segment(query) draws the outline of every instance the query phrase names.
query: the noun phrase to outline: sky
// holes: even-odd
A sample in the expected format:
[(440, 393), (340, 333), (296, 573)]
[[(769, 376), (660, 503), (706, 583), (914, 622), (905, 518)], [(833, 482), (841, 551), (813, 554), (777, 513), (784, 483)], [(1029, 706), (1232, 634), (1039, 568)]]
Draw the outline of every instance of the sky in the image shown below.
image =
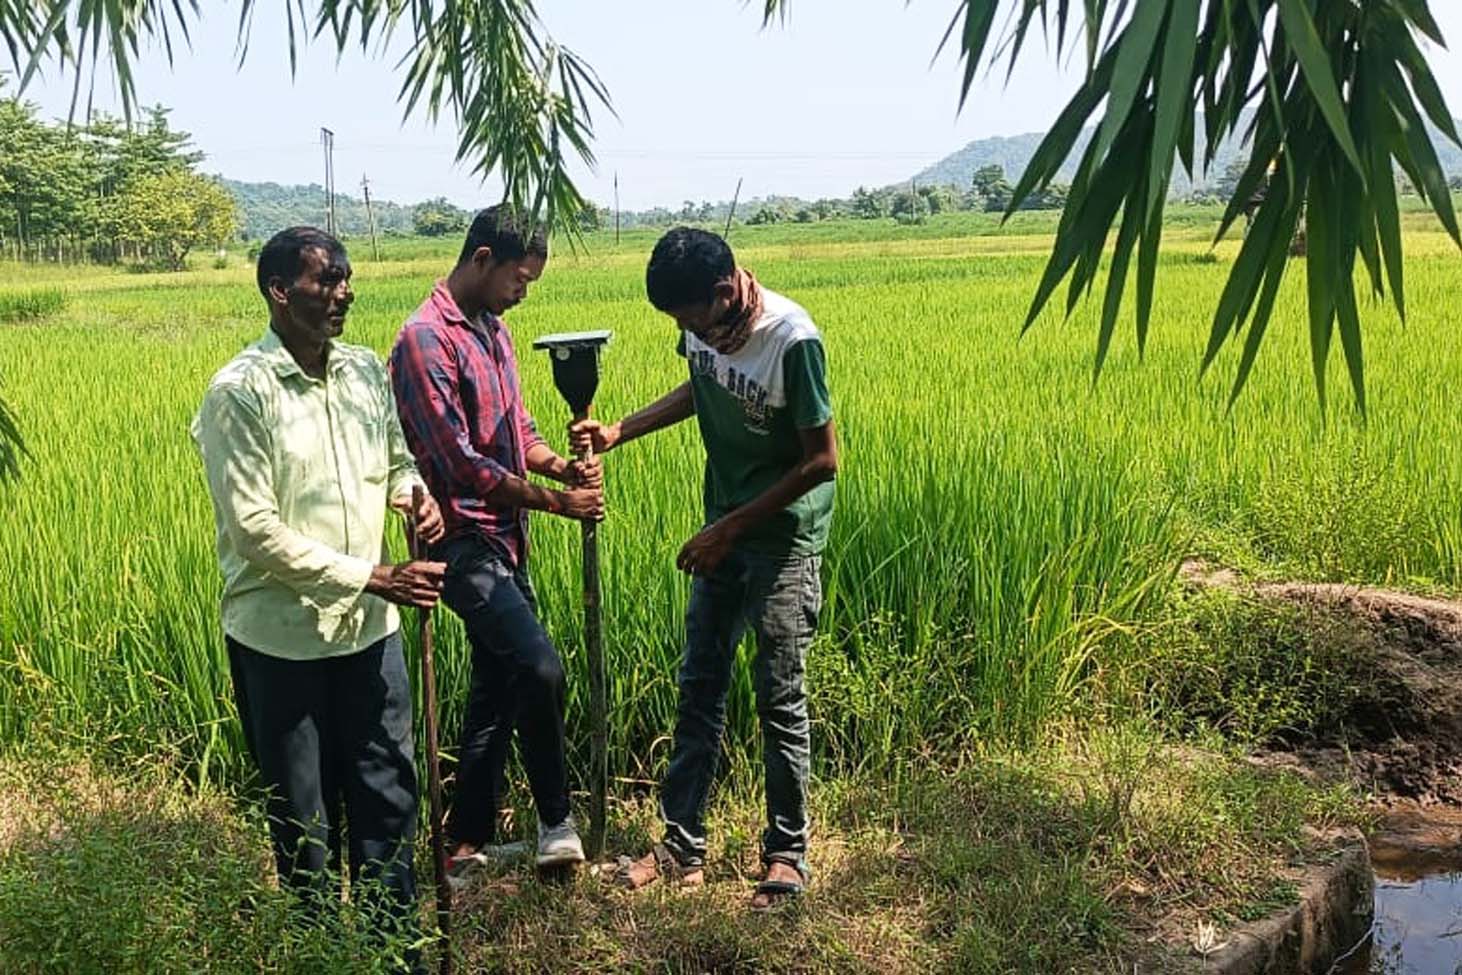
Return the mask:
[[(623, 208), (679, 207), (684, 200), (727, 200), (743, 178), (742, 199), (781, 194), (805, 197), (846, 196), (859, 185), (879, 186), (905, 179), (974, 139), (1042, 130), (1051, 123), (1080, 80), (1081, 59), (1059, 58), (1035, 38), (1008, 84), (1003, 70), (979, 78), (962, 112), (957, 111), (961, 69), (953, 48), (933, 57), (958, 0), (793, 0), (787, 22), (762, 29), (759, 4), (725, 0), (539, 0), (539, 11), (554, 39), (589, 60), (609, 89), (617, 117), (601, 111), (595, 118), (597, 165), (574, 170), (587, 197), (611, 206), (616, 174)], [(249, 55), (240, 69), (236, 53), (237, 0), (227, 4), (205, 3), (189, 49), (177, 51), (171, 66), (160, 49), (144, 51), (136, 70), (139, 101), (170, 106), (174, 126), (189, 131), (207, 158), (203, 169), (243, 181), (322, 182), (321, 126), (334, 130), (337, 191), (359, 196), (361, 176), (369, 176), (373, 198), (408, 203), (439, 195), (472, 209), (495, 199), (495, 188), (455, 161), (455, 122), (402, 119), (395, 62), (405, 41), (374, 57), (353, 49), (338, 58), (329, 40), (307, 46), (291, 78), (282, 4), (261, 4), (255, 18)], [(72, 81), (52, 67), (24, 93), (49, 116), (66, 116)], [(1462, 115), (1462, 56), (1439, 48), (1428, 52), (1448, 102)], [(1444, 0), (1430, 4), (1444, 32), (1462, 52), (1462, 4)], [(101, 72), (93, 96), (96, 108), (117, 109), (111, 76)]]

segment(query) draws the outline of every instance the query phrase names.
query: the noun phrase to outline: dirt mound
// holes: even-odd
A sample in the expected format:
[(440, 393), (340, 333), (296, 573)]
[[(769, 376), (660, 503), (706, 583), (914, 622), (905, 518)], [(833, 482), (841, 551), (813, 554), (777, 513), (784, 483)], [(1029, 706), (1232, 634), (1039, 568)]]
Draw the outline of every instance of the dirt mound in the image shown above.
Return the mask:
[(1189, 561), (1182, 568), (1181, 577), (1193, 587), (1233, 589), (1258, 599), (1281, 601), (1352, 622), (1356, 653), (1363, 655), (1372, 687), (1338, 728), (1320, 729), (1313, 740), (1286, 746), (1283, 754), (1268, 757), (1276, 764), (1298, 763), (1323, 772), (1347, 774), (1381, 798), (1404, 799), (1424, 803), (1462, 804), (1462, 603), (1379, 589), (1331, 584), (1246, 582), (1232, 572)]

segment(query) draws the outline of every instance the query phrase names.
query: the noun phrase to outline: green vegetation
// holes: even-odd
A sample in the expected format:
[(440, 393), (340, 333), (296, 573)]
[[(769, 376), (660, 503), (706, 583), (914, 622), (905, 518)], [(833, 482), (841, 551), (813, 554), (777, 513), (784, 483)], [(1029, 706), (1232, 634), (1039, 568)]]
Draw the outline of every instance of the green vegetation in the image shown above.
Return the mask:
[[(183, 270), (189, 251), (198, 246), (222, 246), (235, 235), (238, 220), (233, 200), (218, 183), (193, 169), (203, 156), (191, 148), (189, 134), (170, 129), (167, 110), (157, 105), (133, 126), (100, 114), (83, 127), (41, 121), (34, 106), (16, 97), (0, 97), (0, 259), (66, 262), (130, 262)], [(0, 321), (5, 321), (5, 296), (0, 294)]]
[[(1095, 0), (1073, 14), (1071, 0), (963, 0), (938, 46), (941, 53), (957, 36), (961, 107), (979, 70), (1004, 62), (1012, 74), (1037, 23), (1050, 55), (1085, 55), (1085, 75), (1011, 191), (1007, 214), (1049, 193), (1073, 155), (1081, 159), (1064, 193), (1064, 217), (1025, 320), (1029, 328), (1065, 282), (1069, 309), (1106, 274), (1095, 364), (1100, 374), (1135, 266), (1135, 336), (1141, 348), (1152, 324), (1152, 297), (1173, 173), (1205, 174), (1222, 144), (1243, 130), (1252, 144), (1249, 162), (1226, 205), (1225, 227), (1245, 212), (1256, 216), (1214, 311), (1200, 361), (1205, 373), (1225, 344), (1243, 335), (1242, 363), (1233, 378), (1231, 400), (1238, 397), (1266, 335), (1299, 228), (1306, 240), (1309, 353), (1319, 401), (1325, 405), (1331, 347), (1338, 335), (1355, 405), (1365, 413), (1367, 385), (1355, 270), (1359, 260), (1373, 297), (1391, 299), (1400, 318), (1407, 317), (1396, 169), (1401, 169), (1460, 249), (1462, 239), (1447, 179), (1427, 124), (1458, 146), (1462, 139), (1422, 47), (1447, 44), (1425, 0), (1369, 0), (1362, 4), (1318, 4), (1311, 0), (1253, 0), (1243, 5), (1152, 0), (1139, 6)], [(519, 0), (481, 0), (464, 8), (417, 0), (382, 9), (359, 0), (323, 0), (289, 17), (287, 39), (291, 66), (305, 36), (325, 34), (341, 52), (358, 40), (363, 50), (410, 23), (411, 54), (397, 62), (406, 114), (452, 115), (459, 126), (458, 161), (470, 160), (481, 174), (501, 176), (505, 200), (563, 232), (602, 222), (569, 173), (569, 157), (593, 164), (593, 112), (611, 108), (609, 93), (590, 64), (552, 39), (532, 6)], [(59, 0), (49, 9), (0, 3), (0, 31), (24, 86), (47, 61), (74, 73), (78, 91), (86, 57), (111, 60), (115, 84), (129, 115), (137, 97), (132, 62), (142, 40), (161, 41), (171, 61), (173, 30), (185, 36), (201, 10), (154, 0), (102, 4)], [(241, 52), (247, 55), (253, 0), (246, 0), (238, 24)], [(761, 3), (763, 26), (788, 15), (788, 0)], [(1077, 149), (1091, 123), (1097, 134)]]
[(28, 321), (56, 314), (66, 306), (66, 296), (62, 290), (54, 288), (0, 291), (0, 324), (8, 324)]
[(286, 896), (266, 881), (270, 865), (264, 824), (252, 813), (242, 815), (223, 794), (187, 790), (166, 765), (155, 762), (132, 762), (123, 770), (101, 770), (78, 753), (39, 751), (22, 760), (0, 761), (0, 790), (6, 797), (0, 819), (0, 966), (7, 972), (107, 973), (206, 972), (338, 972), (362, 975), (384, 971), (384, 960), (404, 954), (405, 938), (375, 938), (369, 919), (349, 910), (303, 925)]
[[(811, 658), (819, 769), (875, 768), (985, 739), (1032, 740), (1052, 721), (1093, 706), (1135, 652), (1124, 630), (1165, 617), (1175, 564), (1194, 550), (1230, 563), (1339, 579), (1462, 587), (1462, 454), (1447, 436), (1452, 410), (1438, 380), (1462, 368), (1446, 330), (1446, 258), (1434, 232), (1413, 233), (1415, 303), (1407, 335), (1377, 311), (1375, 328), (1396, 331), (1372, 368), (1378, 407), (1368, 426), (1345, 414), (1322, 421), (1292, 360), (1269, 362), (1242, 408), (1227, 418), (1218, 381), (1197, 382), (1184, 364), (1203, 337), (1190, 311), (1220, 288), (1232, 250), (1212, 262), (1179, 231), (1171, 244), (1147, 362), (1118, 347), (1102, 384), (1089, 388), (1089, 307), (1071, 328), (1048, 323), (1017, 345), (1015, 324), (1044, 239), (1013, 237), (923, 238), (803, 243), (775, 227), (737, 239), (744, 259), (768, 284), (800, 297), (826, 331), (846, 463), (829, 559), (824, 633)], [(8, 395), (35, 459), (0, 531), (0, 739), (24, 739), (41, 722), (127, 750), (174, 749), (201, 778), (233, 780), (244, 771), (216, 621), (217, 582), (209, 506), (186, 429), (208, 375), (263, 328), (258, 299), (243, 268), (158, 282), (98, 274), (76, 279), (68, 309), (36, 325), (8, 327)], [(665, 756), (654, 744), (671, 727), (685, 579), (672, 566), (674, 543), (694, 532), (699, 504), (699, 453), (688, 426), (609, 461), (610, 520), (602, 531), (615, 771), (652, 778)], [(639, 297), (643, 241), (631, 237), (619, 251), (596, 237), (588, 253), (560, 255), (514, 321), (522, 349), (540, 332), (595, 326), (616, 329), (597, 409), (614, 417), (679, 380), (672, 330)], [(584, 743), (575, 526), (541, 518), (535, 530), (535, 569), (554, 635), (570, 657), (572, 742)], [(359, 267), (350, 337), (381, 350), (450, 259), (445, 243), (435, 256)], [(441, 628), (446, 729), (455, 728), (466, 674), (463, 638), (454, 619)], [(523, 353), (528, 401), (551, 437), (565, 419), (543, 363)], [(730, 702), (732, 753), (754, 746), (750, 684), (741, 670)], [(1276, 341), (1305, 342), (1298, 287), (1280, 293)], [(57, 380), (78, 360), (88, 363), (86, 395), (56, 396)], [(1325, 527), (1326, 557), (1316, 561), (1312, 521)]]
[[(485, 879), (458, 903), (455, 946), (464, 971), (597, 973), (601, 971), (867, 973), (1131, 972), (1131, 959), (1154, 953), (1146, 937), (1191, 938), (1201, 920), (1226, 924), (1262, 905), (1294, 896), (1273, 878), (1287, 862), (1313, 853), (1302, 827), (1350, 823), (1347, 794), (1308, 786), (1293, 774), (1260, 772), (1235, 759), (1160, 748), (1146, 734), (1127, 732), (1084, 733), (1080, 743), (1018, 753), (990, 748), (958, 765), (828, 782), (815, 792), (816, 883), (805, 900), (770, 923), (744, 910), (762, 814), (748, 787), (749, 766), (743, 761), (711, 812), (711, 827), (722, 840), (705, 889), (689, 893), (660, 888), (629, 896), (585, 875), (567, 888), (533, 881), (514, 868)], [(362, 919), (348, 910), (314, 927), (290, 927), (287, 898), (269, 884), (263, 823), (207, 789), (198, 794), (157, 763), (131, 763), (120, 774), (67, 752), (42, 752), (24, 760), (0, 760), (0, 938), (7, 970), (43, 972), (375, 972), (401, 950), (401, 944), (371, 945)], [(652, 802), (631, 802), (617, 807), (610, 847), (639, 850), (655, 829)]]
[[(1169, 913), (1229, 923), (1285, 898), (1277, 867), (1302, 847), (1300, 824), (1346, 817), (1347, 798), (1248, 769), (1213, 732), (1243, 744), (1321, 730), (1363, 699), (1346, 643), (1297, 616), (1179, 592), (1178, 561), (1195, 554), (1264, 575), (1462, 590), (1462, 460), (1445, 380), (1462, 370), (1449, 322), (1450, 241), (1420, 215), (1406, 214), (1412, 304), (1407, 330), (1376, 306), (1370, 419), (1316, 408), (1302, 356), (1274, 354), (1231, 414), (1225, 375), (1195, 378), (1192, 363), (1237, 245), (1208, 249), (1215, 211), (1184, 207), (1172, 213), (1146, 362), (1117, 342), (1100, 385), (1091, 386), (1090, 338), (1099, 309), (1084, 304), (1068, 326), (1048, 317), (1022, 340), (1017, 326), (1058, 214), (942, 214), (919, 226), (856, 220), (737, 229), (733, 243), (760, 279), (804, 303), (825, 331), (843, 456), (821, 634), (809, 657), (814, 726), (819, 886), (798, 919), (813, 954), (804, 958), (741, 913), (759, 813), (754, 712), (746, 660), (738, 668), (729, 708), (728, 776), (716, 802), (714, 882), (704, 896), (625, 899), (587, 881), (566, 894), (505, 874), (516, 895), (483, 897), (465, 921), (464, 949), (487, 968), (610, 967), (651, 970), (1117, 971), (1144, 919)], [(24, 425), (31, 456), (0, 529), (0, 746), (15, 755), (81, 750), (107, 767), (161, 762), (173, 796), (183, 776), (207, 795), (249, 781), (219, 632), (212, 516), (187, 427), (209, 375), (265, 326), (247, 266), (163, 276), (6, 266), (7, 296), (64, 295), (44, 313), (4, 323), (7, 398)], [(664, 770), (686, 586), (672, 556), (698, 525), (700, 453), (689, 426), (607, 459), (610, 518), (601, 531), (614, 771), (620, 779), (611, 849), (638, 852), (651, 834), (653, 813), (641, 790)], [(551, 440), (562, 445), (563, 407), (530, 339), (550, 331), (613, 327), (597, 411), (613, 418), (681, 380), (672, 324), (642, 300), (643, 258), (655, 233), (643, 230), (559, 250), (528, 303), (512, 314), (530, 407)], [(380, 263), (355, 247), (357, 300), (346, 337), (382, 350), (456, 252), (450, 239), (387, 241)], [(570, 759), (581, 768), (587, 746), (576, 526), (542, 518), (534, 524), (534, 579), (570, 672)], [(177, 924), (157, 944), (199, 946), (199, 924), (221, 924), (218, 971), (249, 967), (276, 926), (242, 931), (199, 887), (158, 907)], [(445, 740), (454, 740), (468, 673), (461, 624), (442, 613), (438, 632)], [(245, 859), (224, 857), (212, 884), (258, 884), (267, 873), (259, 824), (228, 817)], [(1272, 342), (1290, 352), (1307, 343), (1302, 274), (1278, 293)], [(29, 884), (61, 852), (36, 843), (0, 856), (0, 884)], [(39, 945), (0, 899), (0, 939), (20, 938), (39, 970), (64, 970), (64, 939)], [(55, 882), (36, 916), (59, 918), (79, 892)], [(96, 950), (135, 968), (119, 943)], [(310, 958), (304, 942), (277, 951)], [(83, 388), (66, 386), (84, 362)]]

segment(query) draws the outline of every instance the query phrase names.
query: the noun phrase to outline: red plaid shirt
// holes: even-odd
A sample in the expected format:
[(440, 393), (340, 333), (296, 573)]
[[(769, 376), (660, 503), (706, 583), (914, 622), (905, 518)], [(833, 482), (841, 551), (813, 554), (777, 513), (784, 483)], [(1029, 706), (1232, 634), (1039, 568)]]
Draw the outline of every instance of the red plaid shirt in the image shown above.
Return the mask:
[(438, 282), (432, 294), (404, 325), (392, 350), (389, 367), (403, 430), (428, 488), (442, 509), (448, 537), (475, 532), (500, 547), (514, 566), (522, 563), (527, 550), (527, 515), (521, 508), (490, 503), (486, 496), (507, 476), (527, 477), (526, 453), (542, 440), (522, 400), (513, 343), (505, 324), (486, 311), (474, 321), (466, 320), (443, 282)]

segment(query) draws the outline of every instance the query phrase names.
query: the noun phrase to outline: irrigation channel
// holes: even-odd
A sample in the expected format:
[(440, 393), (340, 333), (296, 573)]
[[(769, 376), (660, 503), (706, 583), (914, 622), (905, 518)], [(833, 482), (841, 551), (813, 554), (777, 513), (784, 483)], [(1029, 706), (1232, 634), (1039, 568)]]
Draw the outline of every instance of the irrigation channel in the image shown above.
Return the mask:
[(1374, 875), (1374, 920), (1369, 938), (1332, 970), (1335, 975), (1454, 975), (1462, 971), (1462, 811), (1454, 807), (1440, 810), (1403, 809), (1392, 813), (1369, 840)]
[[(1350, 712), (1328, 735), (1277, 750), (1264, 758), (1330, 778), (1347, 777), (1373, 799), (1377, 822), (1367, 836), (1375, 916), (1366, 937), (1319, 975), (1462, 975), (1462, 602), (1350, 586), (1291, 583), (1250, 584), (1228, 571), (1188, 562), (1182, 574), (1191, 586), (1238, 591), (1253, 599), (1287, 603), (1313, 614), (1311, 624), (1333, 633), (1344, 633), (1348, 648), (1365, 665), (1356, 672), (1367, 687)], [(1362, 907), (1352, 900), (1346, 909), (1359, 913)]]

